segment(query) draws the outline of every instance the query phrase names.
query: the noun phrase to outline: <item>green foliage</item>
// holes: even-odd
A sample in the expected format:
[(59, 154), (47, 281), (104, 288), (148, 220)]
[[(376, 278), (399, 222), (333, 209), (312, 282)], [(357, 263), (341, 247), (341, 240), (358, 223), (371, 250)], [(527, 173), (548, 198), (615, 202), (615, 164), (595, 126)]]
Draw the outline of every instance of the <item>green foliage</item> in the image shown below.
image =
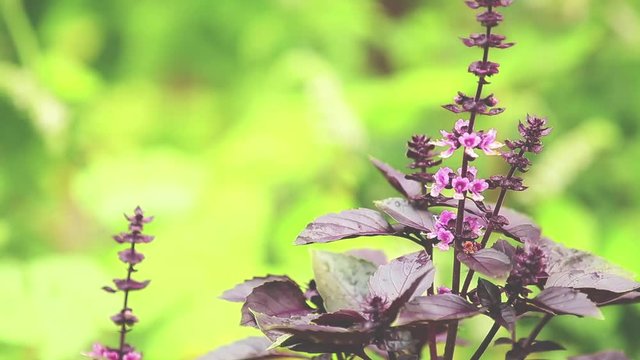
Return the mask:
[[(290, 246), (298, 232), (318, 214), (369, 204), (374, 199), (392, 195), (365, 157), (370, 153), (400, 168), (405, 162), (402, 146), (412, 132), (433, 132), (455, 119), (440, 108), (462, 87), (472, 87), (471, 76), (463, 73), (476, 54), (457, 44), (455, 38), (475, 29), (462, 2), (443, 0), (398, 2), (409, 6), (392, 14), (377, 0), (166, 1), (161, 6), (152, 1), (0, 0), (0, 245), (0, 359), (74, 360), (96, 339), (115, 343), (116, 334), (107, 317), (118, 310), (117, 300), (98, 288), (124, 272), (109, 236), (124, 227), (120, 214), (139, 204), (158, 219), (148, 230), (159, 239), (149, 251), (140, 277), (153, 279), (148, 291), (132, 296), (132, 305), (142, 320), (130, 336), (150, 359), (189, 359), (254, 331), (229, 325), (239, 322), (237, 305), (215, 300), (223, 290), (254, 274), (290, 272), (302, 283), (310, 278), (308, 249)], [(555, 129), (546, 152), (526, 180), (537, 192), (509, 198), (521, 207), (530, 207), (547, 232), (567, 245), (593, 251), (639, 273), (640, 265), (632, 256), (640, 213), (639, 158), (640, 2), (629, 0), (607, 2), (534, 0), (521, 1), (506, 12), (505, 34), (518, 44), (510, 53), (496, 53), (496, 60), (503, 64), (495, 90), (510, 107), (493, 123), (505, 136), (515, 133), (514, 121), (530, 111), (547, 116)], [(547, 330), (574, 334), (568, 354), (619, 346), (632, 358), (640, 356), (626, 318), (638, 318), (638, 307), (630, 307), (621, 316), (609, 309), (607, 316), (620, 321), (585, 325), (562, 319)], [(354, 240), (348, 246), (386, 247), (392, 255), (407, 251), (407, 245), (374, 238)], [(476, 318), (462, 333), (472, 341), (490, 325)], [(348, 245), (328, 245), (323, 248), (335, 250)], [(504, 171), (496, 161), (494, 172)]]

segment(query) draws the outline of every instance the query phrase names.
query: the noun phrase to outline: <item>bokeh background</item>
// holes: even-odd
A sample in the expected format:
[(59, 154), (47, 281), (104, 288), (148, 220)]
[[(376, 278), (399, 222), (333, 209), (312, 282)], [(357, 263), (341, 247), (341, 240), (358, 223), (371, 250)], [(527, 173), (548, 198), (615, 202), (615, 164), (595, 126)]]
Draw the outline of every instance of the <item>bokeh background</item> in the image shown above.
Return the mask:
[[(440, 108), (459, 91), (472, 92), (475, 78), (466, 72), (467, 64), (479, 57), (479, 50), (465, 48), (457, 38), (480, 29), (461, 0), (184, 0), (178, 1), (0, 0), (0, 359), (76, 360), (96, 340), (114, 344), (117, 333), (107, 317), (119, 310), (120, 297), (104, 293), (99, 288), (125, 273), (110, 235), (126, 229), (122, 214), (140, 205), (157, 219), (147, 229), (158, 239), (143, 249), (147, 257), (137, 277), (153, 279), (149, 289), (132, 295), (132, 306), (142, 320), (129, 337), (152, 360), (192, 359), (216, 347), (256, 332), (238, 326), (240, 306), (216, 299), (223, 290), (255, 274), (288, 273), (302, 282), (310, 278), (309, 247), (293, 247), (295, 236), (317, 215), (358, 206), (370, 206), (373, 200), (397, 195), (367, 162), (369, 153), (402, 169), (406, 139), (413, 133), (437, 134), (437, 129), (450, 127), (456, 117)], [(515, 136), (515, 122), (529, 113), (548, 116), (555, 130), (533, 170), (525, 175), (531, 190), (508, 197), (509, 206), (531, 213), (549, 236), (569, 246), (593, 251), (637, 273), (640, 212), (640, 2), (633, 0), (520, 0), (505, 11), (506, 21), (498, 30), (519, 44), (514, 49), (493, 51), (491, 58), (503, 64), (490, 88), (508, 109), (503, 116), (481, 119), (481, 126), (498, 128), (503, 137)], [(640, 358), (640, 308), (634, 306), (605, 310), (606, 321), (568, 318), (555, 319), (542, 336), (565, 340), (568, 351), (547, 356), (553, 358), (601, 349), (622, 348), (633, 358)], [(367, 246), (386, 250), (392, 256), (413, 249), (411, 245), (392, 238), (367, 238), (316, 247), (333, 251)], [(469, 321), (462, 331), (474, 348), (491, 324), (482, 318)], [(502, 161), (491, 159), (481, 162), (484, 176), (505, 171)]]

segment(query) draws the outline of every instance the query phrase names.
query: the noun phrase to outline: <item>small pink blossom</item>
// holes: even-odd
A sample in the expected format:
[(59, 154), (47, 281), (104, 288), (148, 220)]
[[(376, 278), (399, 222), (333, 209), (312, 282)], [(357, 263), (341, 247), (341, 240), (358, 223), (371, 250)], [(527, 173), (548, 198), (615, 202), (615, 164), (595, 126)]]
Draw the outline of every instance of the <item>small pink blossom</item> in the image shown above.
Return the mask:
[(459, 177), (455, 177), (452, 181), (452, 186), (455, 192), (453, 198), (459, 200), (465, 199), (464, 198), (464, 193), (468, 190), (470, 182), (469, 179), (458, 176)]
[(443, 226), (448, 226), (449, 223), (457, 217), (455, 213), (447, 210), (441, 212), (440, 216), (438, 217), (436, 225), (439, 224)]
[(123, 360), (141, 360), (142, 358), (141, 354), (136, 352), (129, 352), (123, 356)]
[(479, 147), (485, 154), (490, 155), (498, 155), (500, 154), (494, 150), (503, 146), (502, 143), (496, 141), (496, 137), (497, 133), (495, 129), (490, 129), (488, 132), (483, 134)]
[(469, 125), (469, 121), (467, 120), (460, 119), (458, 120), (457, 120), (454, 126), (455, 132), (456, 130), (459, 134), (460, 133), (466, 132), (466, 127), (467, 129)]
[(435, 182), (431, 189), (430, 194), (432, 197), (436, 197), (450, 184), (450, 179), (449, 175), (454, 172), (450, 168), (446, 167), (440, 169), (434, 174)]
[(483, 179), (475, 179), (469, 184), (468, 189), (470, 191), (472, 199), (476, 201), (483, 201), (484, 197), (481, 193), (489, 188), (489, 184)]
[(482, 230), (483, 226), (481, 221), (480, 218), (473, 216), (466, 216), (464, 220), (472, 234), (477, 237), (478, 237), (482, 234)]
[(463, 133), (458, 139), (459, 143), (465, 148), (465, 153), (473, 158), (477, 158), (479, 156), (472, 150), (476, 147), (481, 144), (482, 138), (475, 133)]
[(453, 233), (449, 230), (442, 228), (440, 228), (436, 230), (437, 239), (439, 240), (439, 243), (435, 245), (441, 250), (443, 251), (447, 251), (449, 249), (449, 245), (453, 242), (454, 238), (454, 237)]

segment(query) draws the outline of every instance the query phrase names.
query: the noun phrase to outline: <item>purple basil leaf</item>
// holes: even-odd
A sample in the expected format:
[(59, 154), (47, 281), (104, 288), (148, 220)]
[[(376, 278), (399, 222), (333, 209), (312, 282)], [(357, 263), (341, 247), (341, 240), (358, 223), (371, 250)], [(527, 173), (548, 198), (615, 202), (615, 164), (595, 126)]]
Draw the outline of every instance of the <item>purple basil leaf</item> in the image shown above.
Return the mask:
[(515, 330), (516, 316), (516, 312), (513, 307), (506, 304), (501, 304), (498, 311), (496, 312), (495, 316), (491, 316), (502, 326), (505, 327), (508, 331), (512, 332)]
[(271, 281), (263, 284), (255, 288), (247, 298), (242, 308), (242, 316), (241, 325), (246, 326), (257, 326), (252, 312), (262, 313), (270, 316), (281, 317), (303, 316), (311, 313), (312, 309), (307, 305), (305, 296), (298, 286), (298, 285), (290, 281)]
[(382, 214), (374, 210), (363, 208), (348, 210), (335, 214), (328, 214), (320, 217), (309, 223), (296, 240), (294, 244), (301, 245), (316, 243), (325, 243), (343, 239), (362, 236), (389, 235), (395, 232), (389, 223), (387, 222)]
[(253, 318), (254, 318), (258, 328), (271, 340), (275, 342), (282, 336), (286, 334), (282, 332), (274, 331), (269, 329), (276, 327), (311, 324), (309, 323), (320, 316), (312, 313), (300, 316), (282, 317), (272, 316), (257, 312), (252, 311)]
[(587, 295), (571, 288), (561, 287), (548, 287), (538, 294), (532, 301), (532, 303), (549, 312), (556, 314), (570, 314), (580, 316), (585, 316), (598, 318), (602, 318), (602, 314), (596, 305), (592, 301), (588, 299)]
[(640, 291), (634, 291), (626, 293), (616, 293), (608, 291), (599, 290), (593, 289), (582, 289), (581, 291), (585, 293), (589, 298), (589, 299), (595, 303), (599, 306), (615, 305), (630, 304), (634, 304), (640, 302)]
[(545, 286), (564, 287), (569, 287), (579, 289), (591, 289), (604, 290), (616, 293), (624, 293), (632, 291), (639, 288), (640, 284), (634, 281), (621, 276), (604, 272), (598, 271), (569, 270), (569, 271), (554, 273), (550, 274)]
[(494, 284), (482, 278), (478, 278), (477, 289), (477, 295), (481, 303), (484, 307), (491, 308), (495, 307), (501, 304), (501, 292), (499, 288)]
[(264, 277), (254, 277), (239, 284), (235, 286), (235, 287), (224, 292), (220, 297), (222, 299), (233, 302), (244, 302), (247, 296), (252, 292), (254, 288), (263, 284), (267, 282), (274, 281), (293, 281), (287, 276), (272, 275), (268, 275)]
[(396, 321), (398, 325), (403, 325), (427, 321), (441, 321), (461, 319), (470, 317), (479, 314), (480, 310), (474, 305), (470, 303), (458, 295), (452, 294), (441, 294), (437, 295), (425, 296), (418, 297), (406, 304), (401, 310)]
[(434, 215), (427, 211), (414, 208), (407, 200), (400, 198), (390, 198), (374, 202), (376, 207), (390, 216), (401, 224), (411, 228), (423, 231), (433, 231), (434, 225)]
[(472, 270), (488, 276), (500, 278), (501, 277), (505, 277), (511, 271), (512, 265), (510, 258), (504, 253), (492, 248), (484, 248), (473, 254), (459, 253), (457, 257), (459, 261), (463, 263)]
[(385, 253), (379, 250), (371, 249), (357, 249), (351, 250), (346, 252), (346, 254), (357, 258), (363, 259), (372, 263), (379, 266), (387, 263), (388, 261)]
[(366, 319), (359, 313), (355, 311), (351, 310), (342, 310), (332, 313), (328, 313), (322, 314), (311, 321), (318, 325), (337, 327), (348, 328), (360, 324), (365, 323)]
[(288, 352), (284, 352), (277, 350), (268, 350), (272, 342), (262, 337), (250, 337), (219, 348), (218, 349), (198, 358), (198, 360), (243, 360), (289, 358), (307, 358), (305, 357)]
[(372, 276), (369, 281), (370, 297), (379, 297), (388, 303), (392, 303), (407, 294), (405, 302), (416, 296), (421, 294), (429, 288), (434, 281), (435, 270), (428, 254), (424, 251), (418, 251), (392, 260), (389, 264), (380, 266)]
[(397, 170), (385, 163), (375, 158), (370, 156), (370, 160), (394, 188), (404, 196), (409, 199), (415, 199), (421, 197), (421, 193), (422, 185), (418, 182), (411, 180), (405, 178), (405, 174)]
[(516, 248), (507, 241), (502, 239), (501, 240), (497, 240), (492, 247), (492, 248), (505, 254), (510, 260), (513, 264), (514, 255), (515, 257)]
[(550, 351), (566, 350), (563, 346), (553, 341), (544, 340), (540, 341), (535, 340), (527, 349), (529, 353), (545, 352)]
[[(281, 332), (292, 335), (291, 340), (285, 340), (284, 344), (294, 342), (301, 344), (308, 344), (311, 348), (314, 345), (325, 345), (337, 347), (357, 347), (362, 348), (372, 340), (373, 334), (372, 330), (362, 329), (348, 329), (339, 327), (325, 326), (313, 324), (299, 325), (275, 326), (268, 329), (271, 330)], [(318, 351), (321, 352), (331, 352), (329, 351)]]
[[(502, 227), (502, 232), (506, 235), (515, 239), (521, 242), (530, 241), (536, 241), (540, 238), (541, 232), (540, 228), (529, 216), (507, 207), (501, 207), (499, 215), (505, 217), (509, 222), (509, 224)], [(493, 207), (495, 204), (489, 204)]]
[(588, 355), (584, 355), (569, 357), (569, 360), (629, 360), (623, 352), (617, 351), (604, 351), (606, 352), (601, 352), (593, 354)]
[(369, 278), (375, 273), (377, 266), (365, 260), (344, 254), (333, 253), (322, 251), (314, 251), (312, 254), (312, 263), (317, 289), (324, 301), (324, 306), (328, 312), (334, 312), (340, 310), (361, 310), (366, 303), (366, 300), (369, 294)]

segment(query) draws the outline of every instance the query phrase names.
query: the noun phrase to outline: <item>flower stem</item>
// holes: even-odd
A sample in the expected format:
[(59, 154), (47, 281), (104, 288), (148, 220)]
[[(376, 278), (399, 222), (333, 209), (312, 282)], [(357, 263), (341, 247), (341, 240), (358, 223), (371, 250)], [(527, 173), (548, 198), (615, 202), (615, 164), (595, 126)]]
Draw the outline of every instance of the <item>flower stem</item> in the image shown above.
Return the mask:
[[(489, 331), (476, 351), (470, 359), (471, 360), (478, 360), (486, 350), (492, 341), (500, 327), (500, 325), (496, 320)], [(517, 298), (517, 294), (513, 294), (507, 301), (507, 305), (511, 305)]]
[[(508, 190), (504, 187), (502, 187), (495, 205), (492, 216), (494, 217), (498, 216), (505, 199)], [(466, 295), (473, 277), (476, 272), (470, 269), (467, 274), (460, 294), (464, 297)], [(494, 230), (494, 227), (490, 221), (481, 241), (481, 248), (485, 247), (490, 237)], [(511, 179), (514, 175), (517, 169), (515, 165), (512, 165), (506, 177), (506, 181), (507, 180)], [(525, 153), (521, 149), (519, 156), (521, 156)]]
[[(124, 357), (124, 353), (126, 342), (126, 334), (128, 331), (126, 327), (126, 322), (122, 322), (120, 330), (119, 345), (119, 349), (118, 351), (120, 360)], [(124, 296), (123, 307), (120, 314), (124, 315), (128, 308), (128, 304), (129, 292), (131, 290), (126, 289), (124, 292)], [(133, 264), (129, 264), (127, 272), (127, 284), (131, 279), (131, 275), (135, 270)], [(132, 240), (130, 250), (132, 254), (135, 250), (135, 242)]]
[[(467, 192), (465, 191), (462, 198), (458, 203), (456, 225), (456, 231), (454, 243), (453, 269), (452, 284), (452, 293), (459, 294), (460, 286), (460, 280), (461, 264), (457, 257), (461, 245), (460, 241), (463, 229), (465, 203)], [(450, 323), (447, 334), (447, 339), (445, 347), (444, 360), (452, 360), (455, 347), (455, 342), (457, 337), (458, 321), (454, 321)], [(485, 75), (479, 77), (478, 83), (474, 100), (476, 103), (480, 100), (484, 86), (487, 82), (485, 80)], [(469, 158), (463, 152), (463, 157), (460, 177), (466, 178), (467, 174)], [(470, 113), (468, 129), (468, 133), (472, 133), (474, 127), (477, 111), (473, 110)], [(490, 48), (488, 42), (483, 46), (483, 62), (487, 62)], [(492, 28), (487, 26), (486, 33), (487, 40), (490, 37)], [(488, 12), (492, 12), (492, 7), (488, 6)]]
[(533, 342), (542, 330), (552, 318), (554, 316), (551, 314), (545, 314), (545, 315), (536, 326), (532, 331), (528, 338), (525, 341), (522, 346), (523, 350), (526, 350)]

